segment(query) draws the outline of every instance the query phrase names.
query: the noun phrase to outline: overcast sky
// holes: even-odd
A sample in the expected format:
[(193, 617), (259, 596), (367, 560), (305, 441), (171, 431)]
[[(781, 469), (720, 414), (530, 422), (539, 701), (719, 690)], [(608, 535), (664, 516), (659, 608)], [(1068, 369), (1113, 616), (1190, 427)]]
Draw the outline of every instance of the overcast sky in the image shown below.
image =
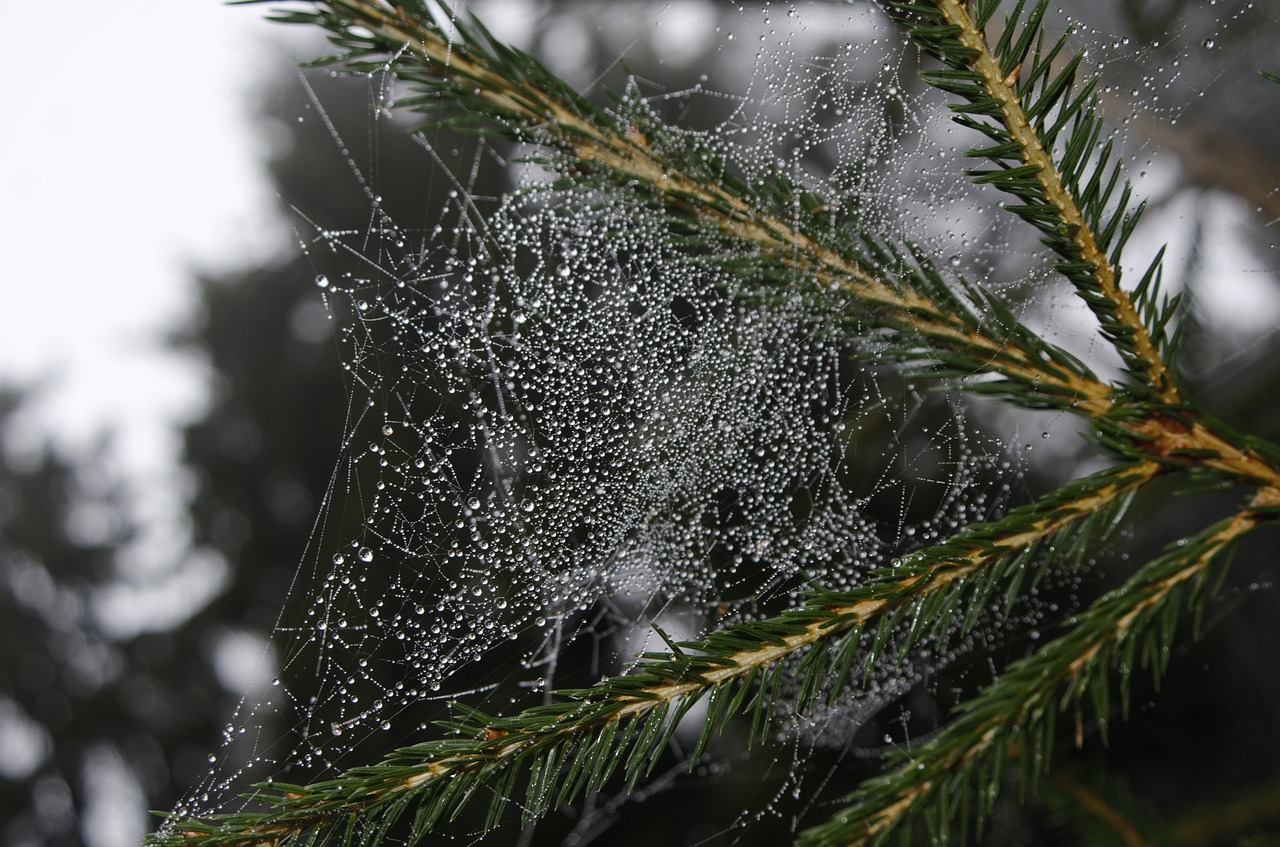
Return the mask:
[(203, 392), (196, 364), (162, 354), (160, 339), (184, 322), (194, 300), (193, 268), (234, 266), (288, 247), (287, 234), (273, 217), (259, 163), (262, 143), (250, 125), (247, 93), (280, 59), (290, 31), (262, 21), (263, 6), (233, 8), (213, 0), (119, 0), (111, 3), (9, 4), (5, 26), (14, 36), (0, 53), (3, 181), (4, 305), (0, 312), (0, 382), (41, 386), (25, 440), (46, 434), (72, 448), (106, 429), (115, 430), (119, 449), (132, 467), (166, 462), (175, 448), (169, 423), (198, 415)]
[(216, 569), (203, 566), (204, 579), (174, 571), (175, 565), (201, 570), (188, 554), (185, 487), (177, 467), (180, 424), (199, 418), (205, 406), (206, 379), (200, 361), (166, 351), (163, 338), (188, 323), (195, 299), (194, 270), (238, 267), (294, 246), (275, 210), (261, 166), (265, 143), (250, 120), (253, 85), (278, 72), (290, 44), (298, 45), (304, 34), (263, 20), (264, 6), (233, 7), (214, 0), (117, 0), (111, 3), (8, 4), (5, 25), (13, 36), (0, 55), (0, 111), (5, 129), (0, 135), (0, 242), (4, 249), (0, 322), (0, 384), (37, 389), (5, 446), (10, 459), (20, 461), (49, 442), (74, 455), (109, 433), (112, 463), (127, 482), (142, 533), (120, 561), (134, 589), (113, 605), (123, 611), (107, 627), (125, 635), (145, 621), (167, 623), (138, 609), (163, 608), (182, 618), (217, 590)]

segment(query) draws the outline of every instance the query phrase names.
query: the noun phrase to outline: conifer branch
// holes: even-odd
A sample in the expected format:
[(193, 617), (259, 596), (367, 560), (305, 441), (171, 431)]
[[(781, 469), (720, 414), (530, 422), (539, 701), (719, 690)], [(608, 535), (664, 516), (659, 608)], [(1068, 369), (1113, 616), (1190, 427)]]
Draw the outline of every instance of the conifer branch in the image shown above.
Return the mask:
[[(226, 813), (203, 820), (174, 820), (148, 842), (154, 847), (305, 844), (326, 845), (350, 827), (379, 832), (412, 807), (414, 840), (457, 812), (482, 785), (511, 786), (522, 766), (531, 776), (523, 814), (531, 818), (594, 789), (620, 769), (631, 785), (652, 767), (682, 715), (700, 699), (708, 698), (708, 712), (694, 761), (717, 727), (739, 712), (751, 712), (756, 735), (766, 731), (784, 658), (811, 647), (800, 668), (801, 708), (823, 696), (834, 701), (848, 679), (881, 658), (883, 639), (868, 647), (859, 635), (871, 622), (881, 622), (881, 630), (911, 622), (898, 649), (906, 649), (958, 613), (965, 631), (1001, 583), (1010, 599), (1046, 567), (1078, 559), (1116, 525), (1133, 493), (1161, 472), (1159, 463), (1145, 462), (1108, 470), (1070, 485), (995, 522), (972, 526), (946, 543), (921, 550), (872, 575), (865, 586), (845, 591), (815, 590), (802, 605), (765, 620), (740, 623), (697, 640), (671, 644), (671, 652), (643, 654), (635, 670), (585, 689), (558, 692), (562, 700), (509, 717), (491, 716), (456, 703), (463, 720), (439, 724), (453, 737), (398, 749), (377, 765), (355, 768), (332, 779), (308, 785), (259, 784), (266, 810)], [(495, 791), (487, 825), (496, 825), (507, 790)], [(1056, 549), (1053, 558), (1039, 555), (1046, 546)]]
[[(281, 13), (274, 20), (321, 26), (346, 53), (329, 59), (358, 72), (387, 71), (422, 92), (400, 104), (557, 151), (567, 158), (556, 163), (574, 184), (589, 183), (592, 173), (616, 189), (655, 196), (684, 222), (753, 246), (760, 262), (800, 274), (825, 289), (841, 291), (866, 308), (857, 318), (865, 327), (883, 327), (897, 335), (882, 357), (923, 364), (926, 371), (970, 392), (994, 395), (1031, 408), (1058, 408), (1092, 419), (1106, 445), (1128, 459), (1156, 458), (1175, 468), (1206, 467), (1258, 484), (1280, 487), (1280, 454), (1204, 421), (1153, 380), (1154, 402), (1135, 402), (1100, 380), (1082, 362), (1023, 325), (997, 297), (961, 280), (946, 280), (926, 255), (911, 246), (902, 251), (866, 232), (851, 240), (828, 235), (838, 228), (820, 214), (796, 215), (795, 210), (836, 208), (840, 205), (775, 174), (754, 189), (735, 177), (726, 160), (730, 153), (701, 139), (675, 135), (636, 104), (616, 115), (595, 106), (523, 51), (497, 42), (478, 21), (455, 22), (452, 36), (435, 23), (424, 0), (395, 4), (377, 0), (312, 0), (318, 11)], [(1058, 99), (1070, 90), (1070, 69), (1050, 80), (1049, 64), (1064, 42), (1050, 51), (1036, 50), (1036, 63), (1013, 96), (1003, 79), (988, 83), (1016, 100), (1046, 87), (1034, 112), (1044, 152), (1069, 118), (1077, 119), (1067, 151), (1075, 163), (1074, 178), (1049, 183), (1066, 210), (1045, 201), (1040, 206), (1075, 217), (1050, 225), (1044, 214), (1018, 211), (1049, 234), (1046, 240), (1063, 256), (1078, 250), (1066, 236), (1083, 238), (1069, 190), (1084, 178), (1088, 156), (1079, 149), (1095, 140), (1102, 122), (1090, 104), (1091, 85), (1060, 109), (1053, 129), (1040, 129)], [(1037, 36), (1044, 3), (1038, 5), (1017, 40), (1009, 23), (995, 53), (978, 54), (956, 38), (961, 23), (930, 31), (918, 19), (935, 6), (889, 4), (923, 48), (947, 60), (971, 62), (975, 55), (997, 56), (1001, 64), (1021, 63)], [(1104, 319), (1104, 329), (1119, 338), (1145, 340), (1130, 350), (1129, 360), (1146, 362), (1146, 351), (1157, 357), (1155, 371), (1135, 364), (1130, 369), (1137, 379), (1168, 377), (1145, 327), (1132, 325), (1133, 307), (1109, 265), (1103, 297), (1090, 300), (1096, 309), (1114, 299), (1118, 317)], [(1106, 154), (1091, 173), (1085, 222), (1097, 227), (1119, 175), (1111, 168), (1107, 190), (1097, 193), (1106, 168)], [(1138, 288), (1149, 317), (1162, 329), (1173, 311), (1173, 303), (1154, 313), (1157, 261)], [(1115, 238), (1113, 264), (1137, 217), (1115, 232), (1125, 204), (1122, 200), (1106, 228)], [(1096, 271), (1065, 261), (1058, 266), (1084, 292)], [(995, 182), (1006, 190), (1039, 193), (1039, 182), (1025, 177)], [(942, 87), (982, 99), (988, 113), (1001, 101), (972, 86)], [(982, 0), (977, 33), (999, 3)], [(962, 123), (993, 131), (991, 126), (961, 114)], [(1027, 115), (1014, 110), (1009, 120), (1028, 127)], [(741, 248), (731, 262), (742, 271)], [(1113, 239), (1091, 242), (1100, 250)]]
[(1079, 728), (1087, 702), (1104, 736), (1110, 717), (1109, 675), (1115, 670), (1120, 674), (1122, 711), (1128, 710), (1129, 675), (1141, 664), (1159, 681), (1166, 669), (1181, 604), (1199, 612), (1206, 600), (1210, 565), (1226, 568), (1228, 551), (1248, 532), (1280, 515), (1280, 508), (1270, 495), (1195, 536), (1181, 540), (1137, 572), (1125, 585), (1101, 598), (1075, 620), (1073, 628), (1028, 657), (1010, 665), (985, 691), (961, 705), (957, 718), (926, 743), (903, 755), (900, 768), (866, 783), (852, 796), (853, 804), (837, 813), (829, 823), (807, 830), (796, 843), (801, 847), (821, 847), (881, 844), (896, 831), (905, 841), (919, 823), (940, 838), (953, 829), (965, 832), (989, 812), (1004, 764), (1012, 754), (1032, 781), (1048, 769), (1057, 731), (1058, 712), (1072, 710)]
[[(556, 163), (574, 184), (590, 183), (592, 174), (617, 190), (656, 197), (686, 224), (739, 241), (730, 269), (742, 270), (741, 242), (754, 248), (759, 262), (793, 272), (828, 290), (841, 291), (866, 308), (856, 319), (865, 327), (883, 327), (897, 335), (882, 357), (923, 364), (924, 370), (967, 391), (997, 396), (1031, 408), (1058, 408), (1093, 419), (1108, 447), (1129, 459), (1158, 458), (1173, 467), (1213, 467), (1232, 477), (1280, 487), (1280, 457), (1216, 424), (1208, 427), (1156, 381), (1155, 401), (1136, 403), (1097, 378), (1082, 362), (1023, 325), (997, 297), (962, 280), (947, 280), (917, 248), (898, 249), (865, 232), (852, 239), (829, 235), (841, 229), (821, 214), (795, 212), (840, 207), (776, 173), (754, 189), (735, 176), (726, 160), (731, 151), (711, 148), (706, 140), (672, 134), (637, 104), (615, 115), (595, 106), (523, 51), (499, 43), (477, 22), (453, 22), (454, 36), (435, 23), (424, 0), (395, 4), (377, 0), (315, 0), (316, 11), (279, 13), (274, 20), (321, 26), (346, 53), (329, 59), (357, 72), (387, 71), (421, 91), (400, 103), (469, 127), (484, 128), (562, 153), (566, 158)], [(1039, 129), (1043, 152), (1071, 116), (1078, 120), (1067, 149), (1076, 165), (1073, 180), (1051, 182), (1053, 196), (1070, 202), (1070, 189), (1083, 179), (1088, 156), (1078, 150), (1096, 138), (1101, 120), (1088, 105), (1089, 85), (1061, 110), (1052, 131)], [(1130, 370), (1138, 379), (1168, 377), (1148, 332), (1131, 321), (1134, 309), (1109, 269), (1104, 294), (1091, 300), (1096, 309), (1115, 298), (1117, 316), (1103, 321), (1116, 338), (1136, 339), (1137, 361), (1155, 354), (1158, 366), (1149, 373), (1136, 363)], [(945, 38), (922, 26), (917, 18), (935, 6), (890, 5), (926, 50), (967, 63), (978, 53), (955, 38), (959, 25), (943, 27)], [(1062, 44), (1041, 55), (1014, 97), (1027, 97), (1035, 84), (1057, 92), (1033, 112), (1041, 124), (1068, 87), (1068, 71), (1050, 81), (1048, 65)], [(1027, 55), (1044, 9), (1040, 4), (1015, 42), (1010, 23), (995, 54), (1006, 65)], [(1048, 224), (1045, 215), (1018, 211), (1049, 234), (1046, 240), (1063, 256), (1078, 250), (1066, 236), (1085, 238), (1073, 222)], [(1158, 260), (1138, 288), (1149, 319), (1164, 328), (1174, 304), (1153, 312)], [(1119, 174), (1112, 168), (1106, 192), (1089, 189), (1085, 223), (1097, 226)], [(1058, 266), (1083, 292), (1095, 271), (1065, 261)], [(996, 183), (1007, 190), (1039, 192), (1038, 183), (1026, 176)], [(943, 85), (949, 89), (997, 103), (980, 89)], [(998, 4), (983, 0), (978, 20), (983, 26)], [(1121, 227), (1112, 262), (1136, 219)], [(1114, 234), (1124, 206), (1122, 202), (1106, 228)], [(991, 126), (961, 114), (962, 122), (993, 132)], [(1106, 155), (1088, 184), (1101, 183)], [(991, 84), (1011, 96), (1003, 79)], [(984, 374), (1001, 377), (992, 381), (973, 378)], [(1083, 214), (1072, 205), (1061, 214)]]
[[(1022, 204), (1005, 206), (1044, 233), (1044, 242), (1061, 257), (1057, 266), (1099, 318), (1103, 332), (1123, 358), (1138, 390), (1176, 407), (1181, 399), (1159, 349), (1175, 302), (1156, 305), (1159, 257), (1136, 290), (1144, 316), (1120, 283), (1119, 256), (1143, 209), (1127, 210), (1131, 189), (1126, 182), (1113, 209), (1109, 204), (1121, 179), (1119, 165), (1109, 166), (1112, 144), (1105, 144), (1095, 164), (1090, 161), (1103, 124), (1093, 96), (1096, 80), (1074, 91), (1074, 78), (1082, 56), (1071, 56), (1059, 71), (1052, 65), (1065, 46), (1065, 36), (1047, 46), (1041, 26), (1049, 0), (1037, 0), (1021, 21), (1026, 0), (1018, 0), (993, 48), (983, 31), (1001, 3), (997, 0), (927, 0), (923, 3), (886, 0), (886, 7), (921, 48), (948, 66), (947, 71), (926, 71), (921, 75), (938, 88), (966, 99), (966, 105), (953, 107), (958, 123), (987, 135), (995, 145), (969, 151), (968, 156), (992, 159), (997, 169), (968, 171), (978, 183), (989, 183), (1019, 198)], [(1055, 161), (1054, 144), (1070, 124), (1061, 158)]]
[(908, 334), (906, 345), (894, 349), (905, 358), (937, 361), (940, 371), (953, 378), (993, 372), (1006, 378), (995, 383), (959, 382), (959, 387), (1001, 394), (1027, 406), (1060, 408), (1096, 416), (1111, 409), (1111, 387), (1100, 381), (1083, 363), (1025, 328), (995, 298), (961, 283), (963, 300), (920, 253), (889, 248), (873, 235), (861, 235), (859, 245), (833, 238), (829, 211), (841, 204), (793, 184), (782, 174), (772, 174), (762, 186), (751, 187), (732, 173), (724, 150), (714, 149), (704, 140), (676, 135), (652, 119), (638, 102), (619, 114), (608, 113), (576, 93), (529, 55), (496, 41), (478, 22), (453, 22), (454, 35), (445, 33), (422, 2), (394, 4), (373, 0), (332, 0), (312, 4), (330, 11), (281, 13), (274, 20), (322, 26), (347, 53), (330, 59), (358, 72), (386, 70), (423, 93), (399, 103), (435, 115), (443, 122), (484, 129), (559, 152), (567, 158), (557, 165), (581, 185), (593, 175), (610, 185), (655, 196), (680, 219), (706, 233), (719, 233), (751, 247), (763, 263), (788, 270), (825, 288), (846, 293), (868, 311), (864, 322)]

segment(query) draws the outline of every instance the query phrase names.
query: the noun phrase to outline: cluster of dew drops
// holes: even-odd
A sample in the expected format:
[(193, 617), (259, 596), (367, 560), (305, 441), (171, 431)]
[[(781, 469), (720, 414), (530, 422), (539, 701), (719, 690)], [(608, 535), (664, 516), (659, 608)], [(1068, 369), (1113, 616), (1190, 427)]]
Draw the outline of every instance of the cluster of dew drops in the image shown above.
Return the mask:
[[(309, 610), (308, 639), (328, 643), (332, 663), (399, 641), (408, 673), (389, 690), (369, 675), (345, 682), (330, 727), (362, 723), (366, 713), (351, 703), (356, 688), (376, 689), (367, 699), (404, 701), (442, 687), (452, 669), (531, 629), (544, 632), (602, 602), (639, 613), (670, 603), (697, 610), (825, 570), (824, 562), (875, 546), (874, 535), (830, 476), (846, 401), (836, 392), (841, 356), (816, 333), (804, 300), (768, 312), (743, 300), (733, 281), (691, 261), (676, 248), (658, 215), (585, 193), (528, 190), (502, 207), (485, 225), (485, 239), (471, 232), (429, 266), (447, 271), (404, 280), (402, 260), (388, 261), (386, 276), (323, 281), (329, 298), (348, 297), (355, 319), (345, 329), (354, 381), (369, 387), (371, 412), (382, 417), (363, 448), (352, 443), (350, 487), (367, 495), (364, 529), (335, 557)], [(335, 665), (332, 680), (350, 680)]]

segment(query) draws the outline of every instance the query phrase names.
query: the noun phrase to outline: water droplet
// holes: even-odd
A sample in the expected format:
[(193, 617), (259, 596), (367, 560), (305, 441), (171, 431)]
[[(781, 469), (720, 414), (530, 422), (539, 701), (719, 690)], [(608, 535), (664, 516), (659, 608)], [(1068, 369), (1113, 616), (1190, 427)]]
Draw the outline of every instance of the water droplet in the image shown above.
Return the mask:
[(328, 279), (326, 275), (322, 274), (316, 276), (315, 283), (318, 287), (323, 288), (327, 288), (330, 284)]
[(367, 547), (361, 547), (358, 552), (357, 555), (360, 560), (367, 563), (372, 561), (374, 557), (373, 551)]
[(341, 554), (334, 554), (332, 561), (334, 565), (342, 565), (345, 561), (345, 557)]
[(383, 426), (382, 430), (383, 436), (391, 436), (394, 431), (391, 425), (388, 424)]
[(521, 509), (526, 512), (532, 512), (534, 508), (534, 504), (532, 500), (528, 499), (524, 499), (521, 503)]

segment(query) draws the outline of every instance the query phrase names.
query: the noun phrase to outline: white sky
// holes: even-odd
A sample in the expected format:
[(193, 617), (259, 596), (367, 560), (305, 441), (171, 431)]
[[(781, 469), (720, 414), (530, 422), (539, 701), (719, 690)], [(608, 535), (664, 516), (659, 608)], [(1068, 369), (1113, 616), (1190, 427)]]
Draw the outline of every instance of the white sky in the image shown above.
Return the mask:
[(4, 445), (10, 460), (21, 460), (49, 442), (73, 457), (109, 433), (111, 463), (126, 484), (141, 533), (118, 560), (128, 581), (100, 602), (99, 622), (118, 635), (171, 624), (196, 611), (220, 589), (224, 568), (216, 556), (191, 554), (185, 480), (178, 468), (179, 427), (204, 412), (207, 380), (201, 361), (167, 351), (163, 339), (188, 323), (195, 301), (195, 270), (242, 267), (292, 246), (260, 165), (266, 142), (252, 125), (252, 87), (284, 64), (285, 45), (306, 35), (263, 20), (267, 6), (230, 7), (216, 0), (118, 0), (112, 3), (8, 4), (5, 24), (15, 36), (0, 54), (0, 199), (0, 245), (5, 259), (0, 277), (0, 384), (34, 387), (38, 391)]
[(115, 430), (120, 458), (132, 468), (163, 468), (177, 447), (171, 423), (198, 415), (203, 395), (198, 364), (163, 354), (161, 338), (184, 323), (194, 298), (193, 268), (236, 266), (288, 245), (285, 232), (274, 218), (258, 164), (262, 145), (250, 126), (247, 91), (279, 58), (287, 29), (261, 20), (267, 6), (230, 7), (213, 0), (118, 0), (112, 3), (8, 4), (5, 25), (15, 36), (0, 54), (0, 112), (6, 130), (0, 133), (0, 242), (4, 246), (3, 306), (0, 310), (0, 383), (40, 384), (42, 392), (28, 419), (26, 445), (47, 435), (65, 447), (81, 446), (105, 428)]

